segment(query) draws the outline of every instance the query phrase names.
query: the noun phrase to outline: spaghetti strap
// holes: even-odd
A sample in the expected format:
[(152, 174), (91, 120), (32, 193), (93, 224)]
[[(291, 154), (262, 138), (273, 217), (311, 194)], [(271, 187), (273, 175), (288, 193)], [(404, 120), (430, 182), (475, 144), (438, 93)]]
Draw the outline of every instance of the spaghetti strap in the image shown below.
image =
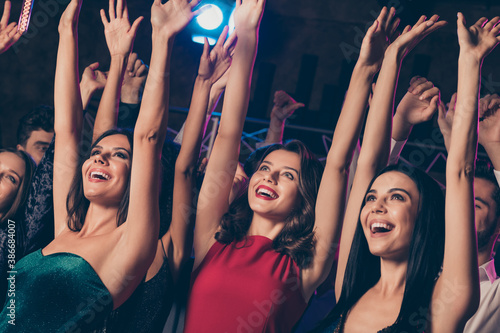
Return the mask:
[(162, 238), (160, 238), (161, 245), (164, 256), (164, 259), (167, 259), (167, 257), (164, 246)]

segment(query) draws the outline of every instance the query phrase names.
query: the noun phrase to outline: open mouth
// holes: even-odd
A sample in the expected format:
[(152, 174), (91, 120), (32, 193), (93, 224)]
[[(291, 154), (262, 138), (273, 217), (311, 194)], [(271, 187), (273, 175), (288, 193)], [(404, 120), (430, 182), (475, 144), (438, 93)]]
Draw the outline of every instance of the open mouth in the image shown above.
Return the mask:
[(276, 199), (279, 197), (277, 193), (273, 190), (266, 186), (259, 186), (256, 191), (256, 194), (257, 196), (267, 200), (271, 200)]
[(89, 178), (93, 180), (108, 180), (111, 178), (110, 175), (107, 174), (103, 172), (99, 171), (92, 171)]
[(394, 226), (390, 224), (386, 223), (378, 222), (373, 222), (370, 227), (370, 231), (374, 234), (381, 233), (387, 233), (393, 230), (394, 228)]

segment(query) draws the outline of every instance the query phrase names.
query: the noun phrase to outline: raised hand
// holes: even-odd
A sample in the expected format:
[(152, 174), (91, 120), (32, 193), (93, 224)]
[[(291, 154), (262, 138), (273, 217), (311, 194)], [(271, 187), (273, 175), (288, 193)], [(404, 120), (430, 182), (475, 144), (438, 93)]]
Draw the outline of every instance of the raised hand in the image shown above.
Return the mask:
[(194, 0), (190, 1), (186, 0), (170, 0), (163, 4), (162, 5), (161, 0), (155, 0), (152, 6), (151, 13), (151, 22), (153, 27), (153, 31), (157, 31), (169, 37), (173, 37), (185, 28), (195, 15), (199, 14), (199, 11), (193, 11), (193, 10), (201, 0)]
[(1, 20), (0, 21), (0, 54), (6, 51), (14, 44), (19, 40), (23, 32), (17, 30), (17, 23), (15, 22), (8, 24), (10, 16), (11, 6), (11, 0), (6, 0), (4, 4), (4, 8)]
[(138, 104), (140, 101), (140, 96), (147, 78), (148, 70), (148, 66), (140, 59), (138, 57), (137, 53), (131, 53), (128, 60), (126, 72), (124, 76), (121, 89), (121, 102), (131, 104)]
[(236, 36), (234, 33), (226, 40), (229, 28), (226, 26), (223, 30), (218, 40), (213, 49), (209, 52), (209, 47), (208, 40), (205, 38), (204, 50), (201, 58), (198, 72), (198, 76), (204, 79), (209, 80), (212, 85), (219, 80), (226, 72), (229, 68), (231, 64), (231, 55), (234, 50)]
[(130, 25), (127, 5), (125, 0), (117, 0), (115, 11), (115, 0), (109, 0), (109, 22), (106, 16), (104, 9), (100, 11), (102, 22), (104, 26), (104, 31), (108, 47), (111, 57), (119, 55), (122, 56), (128, 56), (131, 51), (138, 27), (143, 18), (142, 16), (136, 19), (132, 25)]
[(433, 32), (447, 24), (445, 21), (438, 22), (439, 16), (434, 14), (428, 21), (425, 16), (421, 16), (417, 23), (412, 27), (407, 25), (399, 37), (388, 47), (386, 52), (396, 52), (397, 56), (401, 60), (422, 40), (428, 35)]
[(410, 87), (398, 106), (394, 117), (393, 126), (392, 138), (397, 141), (402, 141), (407, 139), (411, 130), (414, 125), (430, 120), (437, 110), (440, 103), (440, 92), (438, 88), (434, 87), (433, 83), (422, 77), (413, 77), (410, 83)]
[(373, 72), (378, 72), (382, 63), (385, 51), (393, 39), (395, 33), (400, 21), (399, 18), (395, 18), (395, 8), (391, 8), (390, 11), (384, 6), (378, 17), (372, 25), (367, 31), (362, 43), (358, 60), (358, 64), (364, 66), (372, 67)]
[(458, 13), (457, 26), (457, 31), (460, 48), (460, 52), (468, 53), (476, 59), (480, 61), (493, 50), (500, 41), (500, 36), (498, 36), (500, 29), (499, 20), (500, 22), (500, 17), (495, 17), (490, 21), (484, 17), (479, 19), (475, 24), (468, 28), (465, 25), (465, 19), (462, 13)]
[(266, 0), (236, 0), (236, 6), (234, 14), (234, 18), (236, 34), (239, 35), (245, 33), (253, 33), (259, 27), (265, 5)]
[(457, 97), (457, 93), (454, 93), (452, 96), (450, 101), (448, 105), (448, 110), (442, 102), (438, 105), (438, 125), (443, 136), (444, 141), (446, 149), (448, 150), (450, 144), (451, 132), (455, 110), (456, 103)]
[(78, 23), (79, 16), (82, 3), (83, 0), (72, 0), (70, 2), (61, 16), (58, 27), (59, 34), (66, 32), (75, 32), (77, 27)]
[(487, 95), (480, 100), (480, 107), (479, 114), (480, 118), (479, 127), (478, 139), (480, 144), (484, 146), (485, 148), (489, 145), (494, 144), (500, 144), (500, 96), (496, 94), (491, 95)]
[(105, 73), (99, 70), (98, 69), (100, 63), (96, 62), (86, 67), (83, 73), (80, 85), (83, 91), (84, 88), (92, 92), (103, 89), (105, 86), (107, 77)]
[(273, 108), (271, 112), (271, 118), (275, 118), (282, 122), (284, 121), (294, 113), (294, 111), (305, 106), (303, 103), (298, 103), (290, 96), (284, 91), (276, 91), (274, 95), (274, 101), (273, 99), (274, 104)]
[(96, 62), (86, 67), (82, 75), (80, 85), (80, 89), (82, 100), (83, 109), (85, 110), (89, 102), (93, 95), (96, 91), (104, 89), (107, 79), (107, 75), (101, 71), (98, 70), (99, 64), (100, 63)]

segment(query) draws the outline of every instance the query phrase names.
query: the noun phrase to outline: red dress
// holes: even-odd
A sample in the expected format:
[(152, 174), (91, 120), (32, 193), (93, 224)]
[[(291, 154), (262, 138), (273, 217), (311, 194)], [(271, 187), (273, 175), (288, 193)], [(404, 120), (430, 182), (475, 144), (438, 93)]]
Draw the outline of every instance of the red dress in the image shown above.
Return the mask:
[(232, 332), (239, 333), (262, 332), (290, 332), (295, 324), (299, 320), (307, 305), (303, 297), (300, 276), (300, 271), (297, 265), (288, 255), (280, 254), (272, 249), (272, 240), (262, 236), (248, 236), (247, 240), (227, 245), (217, 242), (211, 247), (201, 264), (193, 273), (186, 317), (185, 332), (212, 332), (217, 333)]

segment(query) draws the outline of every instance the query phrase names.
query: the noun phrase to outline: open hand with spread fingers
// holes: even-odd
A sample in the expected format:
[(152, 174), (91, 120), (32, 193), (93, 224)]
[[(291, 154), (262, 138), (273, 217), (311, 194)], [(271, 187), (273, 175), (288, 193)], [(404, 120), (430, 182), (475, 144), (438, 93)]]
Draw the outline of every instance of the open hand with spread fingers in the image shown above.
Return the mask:
[(465, 19), (462, 13), (458, 13), (457, 26), (457, 31), (460, 48), (460, 52), (472, 56), (475, 60), (482, 61), (496, 46), (500, 41), (500, 24), (499, 26), (500, 16), (495, 17), (489, 21), (484, 17), (480, 18), (475, 24), (468, 28), (467, 29)]
[(117, 0), (115, 10), (115, 0), (109, 0), (109, 22), (106, 16), (105, 12), (102, 8), (100, 12), (107, 44), (111, 57), (116, 56), (122, 56), (126, 57), (130, 54), (138, 27), (143, 18), (142, 16), (136, 19), (132, 25), (130, 25), (127, 5), (125, 0)]
[(358, 65), (371, 67), (374, 73), (379, 72), (385, 52), (391, 42), (396, 36), (396, 30), (400, 22), (399, 18), (395, 18), (395, 8), (393, 7), (389, 10), (384, 6), (379, 15), (372, 25), (367, 31), (365, 37), (363, 38), (358, 61)]

